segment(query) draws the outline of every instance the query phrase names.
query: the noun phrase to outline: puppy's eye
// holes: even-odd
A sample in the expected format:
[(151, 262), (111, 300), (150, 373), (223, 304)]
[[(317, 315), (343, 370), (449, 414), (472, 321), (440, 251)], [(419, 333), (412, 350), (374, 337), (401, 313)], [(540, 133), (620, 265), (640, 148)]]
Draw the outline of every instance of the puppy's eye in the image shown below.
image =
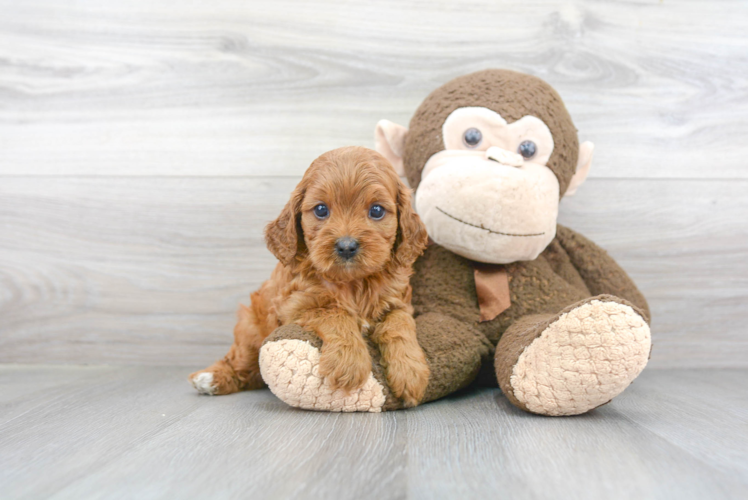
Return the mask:
[(536, 145), (533, 141), (526, 140), (521, 143), (518, 148), (518, 152), (523, 158), (528, 159), (534, 156), (536, 152)]
[(328, 217), (329, 215), (329, 211), (328, 207), (324, 204), (320, 204), (315, 207), (314, 207), (313, 211), (315, 215), (318, 219), (324, 219)]
[(385, 209), (380, 205), (376, 204), (370, 208), (369, 213), (369, 217), (375, 220), (380, 220), (384, 217), (385, 213)]
[(463, 137), (463, 141), (468, 148), (473, 148), (480, 144), (482, 140), (482, 133), (476, 128), (470, 128), (464, 132)]

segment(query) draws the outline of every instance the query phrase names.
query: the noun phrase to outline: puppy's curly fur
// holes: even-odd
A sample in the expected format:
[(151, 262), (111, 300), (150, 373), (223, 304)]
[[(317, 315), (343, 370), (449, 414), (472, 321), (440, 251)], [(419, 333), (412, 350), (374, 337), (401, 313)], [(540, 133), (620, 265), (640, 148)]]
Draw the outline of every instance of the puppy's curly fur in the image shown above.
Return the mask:
[[(258, 368), (258, 353), (264, 339), (278, 326), (294, 323), (317, 333), (323, 342), (320, 359), (320, 372), (334, 388), (352, 390), (361, 387), (369, 376), (371, 363), (364, 338), (366, 334), (379, 346), (390, 389), (410, 407), (422, 400), (428, 382), (429, 370), (425, 356), (417, 341), (411, 305), (409, 280), (414, 262), (426, 247), (428, 237), (424, 225), (412, 209), (411, 192), (400, 180), (391, 164), (380, 153), (361, 147), (347, 147), (324, 153), (311, 164), (279, 217), (267, 226), (265, 232), (267, 247), (280, 260), (269, 280), (251, 295), (251, 307), (240, 306), (239, 319), (234, 331), (235, 341), (225, 358), (206, 369), (189, 376), (199, 390), (198, 376), (205, 373), (212, 374), (211, 385), (202, 392), (225, 394), (264, 386)], [(342, 238), (354, 239), (358, 246), (354, 256), (342, 254), (336, 246)], [(369, 213), (374, 204), (384, 208), (384, 216), (377, 220)], [(325, 205), (327, 214), (316, 208)]]

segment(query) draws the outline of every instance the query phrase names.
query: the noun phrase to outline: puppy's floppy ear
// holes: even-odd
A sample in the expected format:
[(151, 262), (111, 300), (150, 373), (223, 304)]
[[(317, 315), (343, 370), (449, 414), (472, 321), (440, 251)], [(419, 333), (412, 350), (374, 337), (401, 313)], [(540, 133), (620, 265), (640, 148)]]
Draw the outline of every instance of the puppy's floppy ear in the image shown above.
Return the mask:
[(301, 182), (293, 192), (290, 199), (277, 219), (268, 224), (265, 229), (265, 239), (268, 248), (282, 264), (289, 266), (293, 264), (297, 255), (305, 254), (306, 248), (300, 221), (301, 205), (305, 194), (305, 190)]
[(394, 249), (395, 259), (399, 265), (403, 266), (410, 267), (423, 252), (427, 245), (428, 241), (428, 236), (426, 228), (420, 218), (415, 212), (412, 205), (412, 197), (411, 190), (400, 181), (398, 181), (399, 186), (397, 199), (398, 213), (398, 232)]

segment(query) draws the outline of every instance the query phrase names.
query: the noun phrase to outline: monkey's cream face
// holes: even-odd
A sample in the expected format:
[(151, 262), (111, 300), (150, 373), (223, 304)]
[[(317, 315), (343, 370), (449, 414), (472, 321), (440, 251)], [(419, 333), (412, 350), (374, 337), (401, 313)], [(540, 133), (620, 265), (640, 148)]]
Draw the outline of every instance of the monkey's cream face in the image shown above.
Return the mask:
[(546, 165), (554, 149), (552, 134), (546, 125), (536, 117), (526, 116), (508, 125), (499, 113), (481, 107), (464, 107), (451, 113), (442, 127), (445, 150), (433, 155), (425, 165), (415, 198), (416, 208), (432, 239), (453, 252), (476, 261), (501, 264), (535, 259), (555, 237), (559, 198), (559, 183), (555, 174)]

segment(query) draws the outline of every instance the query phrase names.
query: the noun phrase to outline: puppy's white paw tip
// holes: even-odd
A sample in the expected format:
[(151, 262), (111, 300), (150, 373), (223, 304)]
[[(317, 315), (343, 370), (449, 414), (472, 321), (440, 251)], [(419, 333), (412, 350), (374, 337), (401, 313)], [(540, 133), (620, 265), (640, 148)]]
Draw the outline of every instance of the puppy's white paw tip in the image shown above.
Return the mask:
[(213, 384), (213, 373), (204, 372), (196, 375), (195, 377), (191, 378), (191, 382), (194, 388), (201, 394), (213, 395), (215, 391), (215, 387)]

